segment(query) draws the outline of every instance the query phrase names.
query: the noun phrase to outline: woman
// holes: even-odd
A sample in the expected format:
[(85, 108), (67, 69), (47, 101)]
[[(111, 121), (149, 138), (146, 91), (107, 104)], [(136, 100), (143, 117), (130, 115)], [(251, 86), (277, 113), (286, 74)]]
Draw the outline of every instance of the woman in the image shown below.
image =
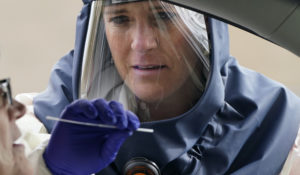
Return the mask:
[[(158, 174), (217, 174), (278, 174), (295, 140), (299, 124), (300, 104), (300, 99), (277, 83), (259, 74), (242, 67), (229, 55), (227, 27), (224, 23), (204, 16), (198, 13), (160, 1), (95, 1), (91, 8), (91, 1), (86, 1), (78, 20), (77, 37), (75, 49), (57, 63), (52, 73), (49, 88), (35, 99), (35, 114), (45, 125), (50, 132), (54, 124), (45, 119), (46, 115), (59, 116), (63, 108), (78, 98), (115, 100), (123, 104), (125, 108), (134, 112), (142, 122), (141, 127), (154, 128), (154, 134), (135, 133), (124, 142), (114, 162), (102, 170), (98, 174), (117, 174), (138, 172), (136, 165), (141, 165)], [(95, 38), (90, 38), (88, 25), (97, 31)], [(97, 15), (98, 11), (99, 20), (94, 20), (100, 24), (93, 27), (93, 15)]]
[(16, 120), (23, 116), (26, 110), (24, 105), (21, 104), (11, 98), (9, 82), (8, 78), (0, 81), (0, 175), (33, 175), (33, 168), (29, 161), (25, 156), (24, 145), (15, 142), (20, 136), (20, 132), (16, 124)]

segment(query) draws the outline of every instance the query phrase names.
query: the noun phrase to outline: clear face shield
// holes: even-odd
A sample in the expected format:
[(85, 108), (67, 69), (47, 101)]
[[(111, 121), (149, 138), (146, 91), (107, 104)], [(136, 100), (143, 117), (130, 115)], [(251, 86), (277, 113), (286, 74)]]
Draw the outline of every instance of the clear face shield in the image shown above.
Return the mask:
[(93, 2), (83, 59), (79, 97), (88, 99), (103, 98), (107, 100), (114, 100), (123, 104), (124, 108), (130, 110), (136, 114), (142, 122), (160, 120), (175, 117), (186, 112), (194, 106), (201, 96), (205, 88), (209, 70), (209, 45), (206, 27), (205, 19), (203, 15), (168, 3), (157, 0), (129, 1), (131, 0), (101, 0)]

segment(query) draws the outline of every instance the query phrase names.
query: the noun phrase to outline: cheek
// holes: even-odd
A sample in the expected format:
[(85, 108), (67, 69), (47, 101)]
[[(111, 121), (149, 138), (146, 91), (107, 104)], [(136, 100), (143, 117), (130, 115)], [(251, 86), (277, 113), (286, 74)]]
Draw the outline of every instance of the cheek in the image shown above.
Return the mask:
[(121, 49), (122, 45), (122, 43), (121, 45), (123, 39), (122, 39), (121, 35), (115, 32), (111, 31), (109, 32), (107, 32), (106, 37), (107, 35), (107, 40), (111, 51), (113, 55), (117, 55)]
[(12, 135), (11, 133), (13, 140), (14, 140), (18, 139), (21, 135), (21, 133), (14, 120), (12, 123), (11, 121), (10, 127), (11, 131)]
[[(173, 33), (171, 39), (172, 37), (172, 43), (174, 43), (174, 47), (176, 48), (176, 53), (174, 52), (169, 55), (169, 57), (173, 60), (172, 63), (174, 67), (173, 75), (171, 79), (168, 81), (173, 81), (168, 84), (172, 84), (174, 87), (174, 89), (179, 88), (184, 84), (194, 71), (190, 70), (195, 68), (197, 59), (198, 59), (197, 55), (184, 36), (177, 29), (177, 32)], [(173, 59), (175, 58), (177, 58), (178, 59)]]
[(8, 145), (11, 144), (12, 140), (11, 132), (10, 123), (8, 119), (8, 117), (6, 113), (1, 112), (0, 115), (0, 138), (1, 142), (0, 144), (5, 147), (7, 148)]
[(113, 58), (114, 64), (115, 64), (117, 68), (119, 73), (123, 79), (125, 79), (128, 72), (128, 66), (127, 66), (129, 62), (130, 46), (126, 38), (124, 33), (121, 33), (112, 31), (107, 33), (107, 39), (111, 53)]
[(127, 64), (125, 59), (121, 59), (123, 58), (119, 59), (114, 57), (114, 63), (117, 69), (117, 70), (119, 73), (122, 79), (125, 80), (128, 75), (128, 71), (129, 72)]
[(195, 66), (198, 59), (198, 57), (195, 51), (190, 45), (186, 38), (178, 31), (176, 35), (174, 35), (173, 39), (174, 46), (177, 50), (177, 54), (179, 57), (177, 60), (178, 63), (182, 70), (188, 71), (187, 67), (191, 67), (192, 68)]
[(129, 41), (130, 31), (129, 33), (128, 29), (119, 29), (115, 27), (112, 27), (109, 25), (105, 27), (106, 32), (106, 36), (110, 49), (113, 53), (112, 54), (116, 55), (120, 53), (124, 52), (124, 49), (129, 47)]

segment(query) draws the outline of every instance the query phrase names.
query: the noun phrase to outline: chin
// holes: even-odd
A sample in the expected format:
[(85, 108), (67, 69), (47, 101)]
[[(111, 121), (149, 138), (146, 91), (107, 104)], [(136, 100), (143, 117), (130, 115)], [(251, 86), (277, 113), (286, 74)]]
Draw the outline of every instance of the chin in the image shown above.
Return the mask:
[(146, 92), (148, 93), (135, 93), (138, 98), (139, 99), (144, 102), (149, 104), (153, 104), (161, 102), (164, 98), (164, 94), (163, 96), (164, 93), (161, 92), (157, 93), (152, 93)]
[(137, 83), (133, 84), (131, 84), (130, 89), (137, 98), (142, 101), (149, 104), (154, 103), (158, 103), (162, 101), (166, 96), (168, 92), (166, 87), (162, 87), (161, 85), (151, 83), (141, 84), (137, 85)]

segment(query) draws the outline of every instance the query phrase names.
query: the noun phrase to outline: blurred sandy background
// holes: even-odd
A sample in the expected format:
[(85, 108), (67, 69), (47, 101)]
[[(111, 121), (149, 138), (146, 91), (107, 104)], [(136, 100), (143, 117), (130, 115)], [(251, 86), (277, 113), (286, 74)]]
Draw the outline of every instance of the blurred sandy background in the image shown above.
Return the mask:
[[(12, 80), (13, 94), (25, 92), (39, 92), (44, 90), (47, 85), (51, 69), (57, 60), (67, 53), (73, 48), (75, 37), (75, 26), (76, 18), (81, 8), (82, 4), (81, 0), (26, 0), (24, 1), (0, 0), (0, 78), (10, 77)], [(237, 58), (241, 64), (264, 74), (284, 84), (294, 91), (296, 94), (300, 95), (300, 58), (285, 50), (277, 46), (252, 35), (230, 26), (231, 46), (231, 54)]]

